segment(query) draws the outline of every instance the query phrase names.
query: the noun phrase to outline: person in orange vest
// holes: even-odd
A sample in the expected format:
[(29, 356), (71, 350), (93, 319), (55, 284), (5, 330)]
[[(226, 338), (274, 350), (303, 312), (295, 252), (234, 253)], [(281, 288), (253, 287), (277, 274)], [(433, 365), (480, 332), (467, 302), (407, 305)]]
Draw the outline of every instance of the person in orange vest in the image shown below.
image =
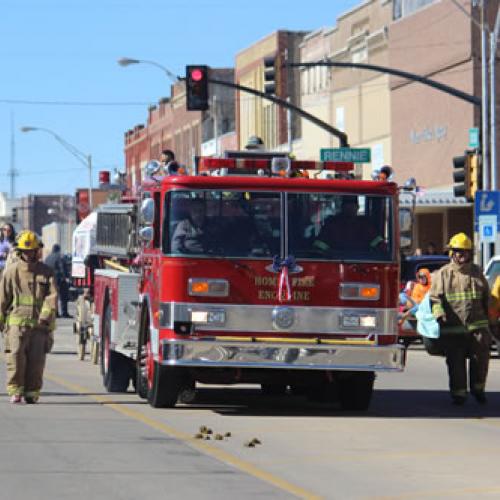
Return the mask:
[(418, 309), (418, 305), (421, 303), (425, 296), (431, 288), (431, 274), (428, 268), (422, 268), (417, 271), (416, 276), (416, 284), (412, 287), (407, 304), (407, 309), (402, 317), (399, 321), (402, 323), (411, 315), (414, 315)]

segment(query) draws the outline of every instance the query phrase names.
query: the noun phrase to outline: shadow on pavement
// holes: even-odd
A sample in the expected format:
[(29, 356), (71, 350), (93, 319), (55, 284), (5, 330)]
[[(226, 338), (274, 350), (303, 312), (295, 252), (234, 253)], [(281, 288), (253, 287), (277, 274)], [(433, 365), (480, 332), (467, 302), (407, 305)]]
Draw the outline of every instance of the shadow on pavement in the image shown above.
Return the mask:
[(378, 418), (446, 418), (453, 419), (476, 418), (491, 418), (500, 416), (500, 392), (487, 392), (488, 404), (480, 405), (470, 396), (464, 406), (459, 407), (452, 405), (448, 392), (439, 390), (375, 390), (369, 411), (363, 412), (356, 412), (344, 411), (335, 403), (328, 404), (311, 402), (303, 397), (288, 395), (281, 397), (267, 397), (262, 395), (258, 389), (233, 389), (229, 390), (213, 389), (198, 389), (197, 393), (196, 402), (190, 405), (178, 406), (178, 410), (186, 409), (191, 410), (211, 410), (222, 415), (233, 416), (299, 417), (344, 417), (352, 415), (357, 417)]

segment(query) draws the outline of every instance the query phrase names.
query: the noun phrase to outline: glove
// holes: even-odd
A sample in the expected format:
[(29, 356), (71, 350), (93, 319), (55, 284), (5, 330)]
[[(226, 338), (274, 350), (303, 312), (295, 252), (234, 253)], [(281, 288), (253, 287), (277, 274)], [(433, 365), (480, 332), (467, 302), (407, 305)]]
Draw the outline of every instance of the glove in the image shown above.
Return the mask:
[(437, 318), (437, 321), (440, 327), (443, 327), (445, 325), (446, 321), (446, 317), (444, 316), (439, 316), (441, 317)]
[(39, 323), (39, 325), (41, 328), (48, 329), (50, 325), (48, 320), (40, 320)]

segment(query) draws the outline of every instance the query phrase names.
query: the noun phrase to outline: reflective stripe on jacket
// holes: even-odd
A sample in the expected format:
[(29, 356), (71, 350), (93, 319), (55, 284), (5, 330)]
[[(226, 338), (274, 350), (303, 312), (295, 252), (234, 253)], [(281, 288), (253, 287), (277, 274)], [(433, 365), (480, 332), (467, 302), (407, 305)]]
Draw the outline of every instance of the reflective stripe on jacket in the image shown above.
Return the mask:
[(28, 263), (21, 259), (5, 269), (0, 284), (0, 322), (5, 322), (9, 325), (35, 328), (42, 322), (49, 324), (49, 328), (53, 329), (57, 302), (57, 292), (53, 272), (49, 267), (40, 262)]

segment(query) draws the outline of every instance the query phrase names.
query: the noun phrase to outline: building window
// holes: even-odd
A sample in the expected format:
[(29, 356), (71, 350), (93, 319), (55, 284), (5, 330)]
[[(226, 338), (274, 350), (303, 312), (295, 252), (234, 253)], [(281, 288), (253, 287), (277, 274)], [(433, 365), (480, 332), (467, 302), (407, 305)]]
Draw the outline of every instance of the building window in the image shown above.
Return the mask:
[(394, 0), (393, 7), (393, 16), (394, 20), (406, 17), (412, 14), (426, 6), (435, 2), (437, 0)]
[(365, 47), (359, 47), (357, 48), (352, 50), (352, 62), (355, 63), (359, 63), (367, 60), (367, 48)]
[(345, 111), (344, 107), (337, 107), (336, 110), (335, 114), (336, 120), (336, 128), (341, 131), (345, 131)]
[(301, 74), (302, 78), (302, 93), (303, 95), (308, 94), (309, 91), (308, 86), (308, 69), (304, 69)]

